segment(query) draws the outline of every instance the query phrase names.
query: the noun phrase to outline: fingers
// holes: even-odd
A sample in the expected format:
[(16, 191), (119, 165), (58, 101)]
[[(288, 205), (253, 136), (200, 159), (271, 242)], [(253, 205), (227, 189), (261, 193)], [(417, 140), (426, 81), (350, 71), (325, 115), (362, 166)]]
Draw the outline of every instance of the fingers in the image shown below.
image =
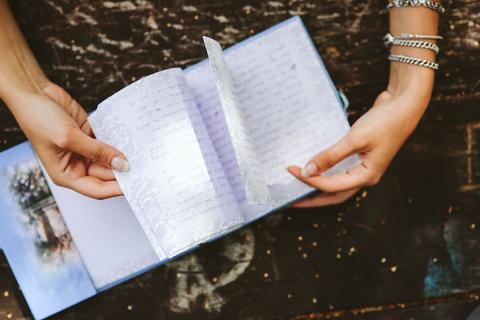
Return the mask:
[(123, 195), (123, 193), (116, 181), (104, 181), (98, 178), (91, 176), (85, 176), (69, 182), (65, 186), (78, 192), (86, 196), (97, 199), (104, 199), (113, 197)]
[(333, 193), (375, 184), (378, 182), (379, 178), (374, 175), (362, 163), (346, 173), (340, 173), (329, 176), (317, 176), (306, 178), (301, 175), (301, 168), (294, 166), (289, 167), (288, 171), (297, 178), (312, 187), (328, 193)]
[(94, 161), (106, 167), (111, 168), (117, 171), (124, 172), (129, 171), (130, 167), (124, 155), (119, 151), (114, 148), (91, 137), (79, 129), (73, 127), (69, 127), (62, 132), (58, 138), (57, 145), (61, 148), (74, 152)]
[(327, 149), (321, 152), (315, 156), (302, 168), (300, 172), (301, 176), (305, 178), (309, 177), (316, 176), (329, 169), (335, 165), (339, 162), (356, 152), (356, 150), (348, 134), (339, 141), (339, 142)]
[(88, 174), (89, 176), (93, 176), (106, 181), (115, 180), (115, 177), (112, 170), (97, 163), (93, 163), (89, 166), (88, 170)]
[(323, 193), (317, 194), (309, 198), (304, 199), (299, 201), (292, 206), (298, 208), (305, 208), (318, 207), (332, 205), (342, 203), (351, 197), (361, 189), (356, 187), (355, 189), (334, 193)]

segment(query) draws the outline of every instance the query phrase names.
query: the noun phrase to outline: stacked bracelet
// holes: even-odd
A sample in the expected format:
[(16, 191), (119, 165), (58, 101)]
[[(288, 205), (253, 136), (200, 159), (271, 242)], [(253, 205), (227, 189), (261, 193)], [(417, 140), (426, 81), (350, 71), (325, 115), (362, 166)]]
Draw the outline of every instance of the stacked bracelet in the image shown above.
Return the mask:
[[(402, 33), (401, 35), (397, 36), (387, 33), (383, 39), (386, 47), (389, 48), (392, 46), (399, 46), (417, 48), (431, 50), (436, 54), (438, 54), (440, 49), (437, 44), (424, 40), (441, 40), (443, 37), (436, 35), (412, 34)], [(411, 7), (425, 7), (438, 12), (439, 13), (444, 13), (445, 9), (441, 4), (431, 0), (391, 0), (387, 6), (388, 9), (394, 8)], [(436, 62), (416, 57), (395, 54), (391, 54), (388, 58), (391, 62), (392, 61), (410, 64), (428, 68), (434, 70), (438, 70), (439, 65)]]
[(438, 12), (439, 13), (444, 13), (445, 9), (441, 4), (431, 0), (391, 0), (387, 6), (387, 8), (391, 8), (412, 7), (425, 7)]
[(415, 34), (403, 33), (399, 36), (396, 36), (396, 38), (401, 39), (408, 40), (413, 39), (418, 40), (416, 39), (427, 40), (441, 40), (444, 38), (441, 36), (437, 35), (433, 35)]
[(436, 44), (429, 42), (421, 40), (407, 40), (410, 39), (429, 39), (429, 36), (411, 35), (409, 34), (395, 37), (389, 33), (387, 33), (384, 38), (384, 43), (387, 48), (389, 48), (394, 45), (408, 47), (413, 47), (427, 49), (434, 51), (437, 55), (439, 52), (439, 48)]
[(401, 55), (395, 54), (390, 54), (388, 58), (391, 61), (399, 62), (404, 63), (420, 66), (428, 68), (435, 70), (438, 70), (439, 64), (428, 60), (427, 60), (415, 57)]

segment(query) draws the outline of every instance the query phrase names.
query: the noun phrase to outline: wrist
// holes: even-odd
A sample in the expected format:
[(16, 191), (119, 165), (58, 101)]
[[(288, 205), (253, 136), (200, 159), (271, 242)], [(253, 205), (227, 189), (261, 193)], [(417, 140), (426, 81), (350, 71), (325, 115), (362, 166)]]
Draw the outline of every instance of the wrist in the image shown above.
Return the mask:
[(10, 11), (6, 2), (0, 0), (0, 93), (0, 98), (10, 107), (12, 101), (14, 102), (19, 94), (31, 92), (40, 92), (48, 80), (40, 67), (18, 27)]
[(2, 56), (3, 58), (0, 64), (0, 98), (6, 103), (9, 108), (13, 107), (19, 95), (30, 93), (40, 93), (49, 81), (41, 69), (28, 48), (27, 47), (28, 52), (20, 52), (16, 49), (12, 48), (13, 49), (7, 49)]
[(390, 67), (390, 73), (387, 91), (394, 96), (398, 97), (406, 95), (413, 98), (425, 108), (430, 100), (433, 89), (434, 79), (435, 75), (435, 71), (424, 67), (397, 62), (391, 62)]

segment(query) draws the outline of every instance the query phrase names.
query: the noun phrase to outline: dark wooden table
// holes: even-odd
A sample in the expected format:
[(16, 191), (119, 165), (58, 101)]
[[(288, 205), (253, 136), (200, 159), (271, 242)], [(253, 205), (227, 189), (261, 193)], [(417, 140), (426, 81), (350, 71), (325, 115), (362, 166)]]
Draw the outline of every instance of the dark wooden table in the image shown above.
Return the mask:
[[(442, 18), (441, 68), (432, 102), (420, 126), (397, 157), (379, 185), (361, 192), (345, 204), (326, 208), (303, 210), (286, 209), (176, 261), (114, 288), (58, 315), (55, 319), (348, 319), (432, 319), (463, 320), (480, 302), (480, 89), (480, 2), (472, 0), (458, 0), (447, 3), (448, 11)], [(209, 34), (228, 46), (293, 15), (302, 16), (336, 84), (351, 99), (350, 118), (352, 122), (368, 109), (376, 95), (386, 84), (388, 65), (381, 38), (388, 29), (385, 1), (362, 0), (242, 1), (227, 0), (101, 1), (44, 0), (40, 1), (15, 0), (10, 2), (23, 30), (46, 73), (75, 96), (87, 110), (93, 110), (96, 104), (130, 82), (160, 69), (176, 66), (186, 66), (206, 57), (200, 36)], [(0, 261), (0, 319), (30, 317), (24, 301), (4, 257)], [(5, 107), (0, 106), (0, 148), (4, 149), (25, 140), (24, 136)]]

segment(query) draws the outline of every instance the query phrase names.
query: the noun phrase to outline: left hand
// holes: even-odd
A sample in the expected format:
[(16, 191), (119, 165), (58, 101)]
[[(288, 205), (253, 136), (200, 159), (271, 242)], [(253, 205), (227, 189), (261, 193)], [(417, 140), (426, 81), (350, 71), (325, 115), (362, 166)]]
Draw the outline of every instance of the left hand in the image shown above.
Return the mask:
[(123, 194), (111, 169), (122, 171), (128, 171), (128, 163), (122, 153), (111, 146), (96, 140), (88, 122), (87, 114), (79, 104), (63, 89), (47, 80), (39, 82), (40, 90), (12, 90), (13, 99), (7, 99), (7, 103), (13, 112), (17, 121), (30, 141), (37, 155), (55, 184), (72, 189), (84, 195), (97, 199), (103, 199), (118, 196)]
[[(295, 166), (287, 167), (290, 173), (308, 185), (322, 192), (310, 198), (300, 200), (293, 207), (309, 207), (326, 206), (343, 202), (352, 196), (363, 187), (377, 184), (388, 167), (390, 163), (405, 141), (413, 131), (421, 118), (428, 103), (431, 89), (423, 83), (420, 87), (400, 91), (390, 87), (379, 95), (375, 101), (372, 108), (360, 118), (355, 123), (344, 137), (334, 145), (316, 155), (302, 168)], [(358, 154), (362, 163), (353, 168), (349, 172), (336, 174), (329, 176), (320, 175), (340, 161), (354, 154)]]

